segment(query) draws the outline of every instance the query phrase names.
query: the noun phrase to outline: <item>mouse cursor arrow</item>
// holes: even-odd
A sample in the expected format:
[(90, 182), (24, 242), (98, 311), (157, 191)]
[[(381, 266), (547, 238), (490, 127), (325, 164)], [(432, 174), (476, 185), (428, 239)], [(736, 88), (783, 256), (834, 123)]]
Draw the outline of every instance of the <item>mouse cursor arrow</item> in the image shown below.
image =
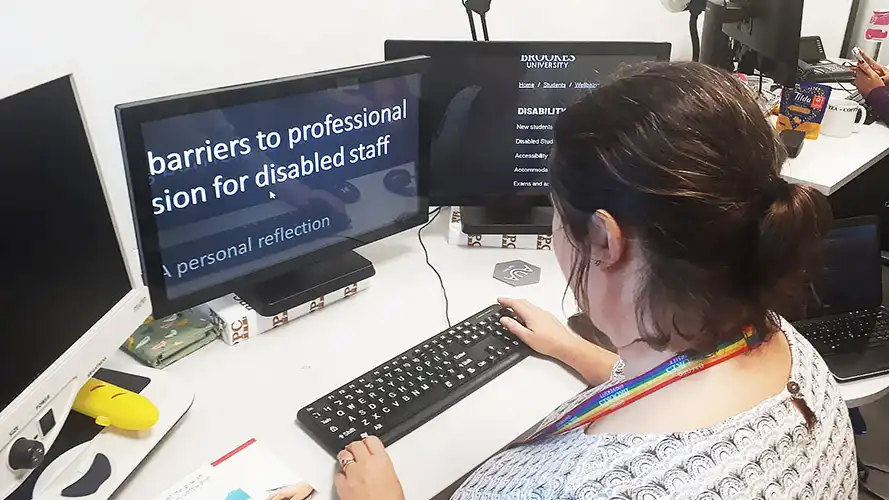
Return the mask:
[(270, 191), (267, 193), (269, 194), (269, 198), (272, 200), (276, 199), (276, 196), (274, 192)]

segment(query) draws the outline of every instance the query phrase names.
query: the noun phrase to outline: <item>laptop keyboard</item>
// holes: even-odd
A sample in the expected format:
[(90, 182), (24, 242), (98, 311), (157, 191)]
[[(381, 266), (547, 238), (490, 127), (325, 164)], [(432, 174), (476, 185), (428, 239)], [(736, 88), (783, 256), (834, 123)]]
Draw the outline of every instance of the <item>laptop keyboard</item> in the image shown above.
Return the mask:
[(884, 308), (857, 311), (797, 322), (793, 322), (797, 330), (811, 342), (821, 354), (836, 354), (889, 343), (889, 315)]

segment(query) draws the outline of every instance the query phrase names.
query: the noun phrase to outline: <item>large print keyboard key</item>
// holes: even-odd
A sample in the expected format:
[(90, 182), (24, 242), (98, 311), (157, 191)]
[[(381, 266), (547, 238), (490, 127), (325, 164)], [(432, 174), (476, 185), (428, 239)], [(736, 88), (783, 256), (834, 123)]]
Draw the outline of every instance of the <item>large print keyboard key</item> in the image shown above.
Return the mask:
[(470, 394), (526, 357), (531, 350), (499, 324), (501, 316), (509, 316), (518, 319), (513, 312), (496, 304), (439, 333), (319, 399), (298, 412), (298, 421), (334, 456), (348, 443), (374, 434), (388, 446)]

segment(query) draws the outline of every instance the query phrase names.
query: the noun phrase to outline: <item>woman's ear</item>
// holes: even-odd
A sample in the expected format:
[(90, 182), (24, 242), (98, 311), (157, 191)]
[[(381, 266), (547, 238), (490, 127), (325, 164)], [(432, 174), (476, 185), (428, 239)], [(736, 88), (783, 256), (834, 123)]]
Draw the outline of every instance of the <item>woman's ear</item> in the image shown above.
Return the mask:
[(594, 230), (593, 245), (594, 258), (601, 261), (600, 268), (605, 269), (614, 265), (623, 257), (626, 242), (619, 225), (610, 213), (604, 210), (597, 210), (593, 217)]

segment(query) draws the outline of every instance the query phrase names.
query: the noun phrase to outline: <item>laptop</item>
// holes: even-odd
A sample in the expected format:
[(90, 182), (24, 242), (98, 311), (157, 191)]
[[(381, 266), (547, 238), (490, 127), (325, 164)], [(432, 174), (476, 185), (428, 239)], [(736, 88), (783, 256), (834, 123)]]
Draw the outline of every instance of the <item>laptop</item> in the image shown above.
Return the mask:
[(825, 244), (824, 269), (816, 278), (806, 308), (805, 320), (792, 321), (793, 326), (812, 343), (836, 378), (841, 381), (854, 380), (889, 372), (889, 312), (882, 304), (882, 273), (880, 249), (880, 220), (875, 215), (838, 220), (827, 236)]

